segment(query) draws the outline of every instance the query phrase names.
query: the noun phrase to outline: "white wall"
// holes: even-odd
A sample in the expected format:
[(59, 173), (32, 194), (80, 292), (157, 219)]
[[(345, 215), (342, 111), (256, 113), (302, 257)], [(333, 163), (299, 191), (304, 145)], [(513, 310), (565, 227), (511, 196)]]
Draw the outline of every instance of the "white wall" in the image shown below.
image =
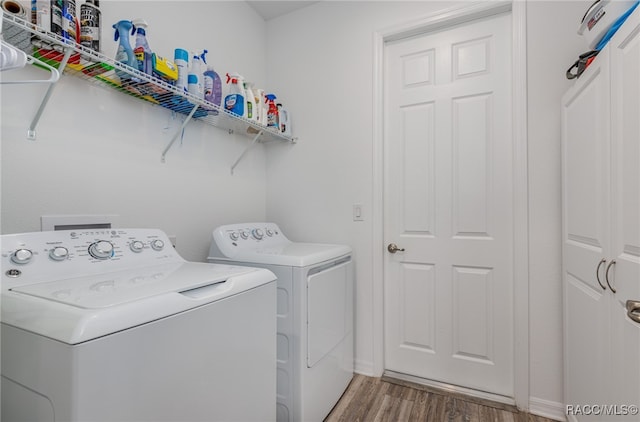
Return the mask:
[[(374, 327), (372, 271), (374, 250), (385, 246), (373, 244), (372, 198), (373, 172), (373, 33), (397, 24), (411, 22), (452, 6), (453, 2), (323, 2), (268, 22), (268, 41), (277, 53), (268, 55), (268, 81), (292, 111), (294, 134), (301, 139), (293, 149), (269, 148), (268, 153), (268, 179), (267, 216), (280, 224), (291, 237), (297, 240), (346, 243), (354, 247), (356, 259), (356, 339), (357, 369), (364, 373), (373, 373), (375, 351), (373, 345)], [(560, 151), (559, 100), (569, 85), (564, 72), (586, 47), (574, 31), (590, 1), (534, 1), (528, 3), (528, 84), (530, 224), (530, 391), (532, 411), (562, 417), (562, 357), (560, 205)], [(355, 203), (364, 204), (365, 222), (353, 222), (351, 206)]]
[(530, 363), (532, 407), (544, 408), (547, 402), (562, 402), (562, 310), (561, 199), (560, 98), (573, 82), (566, 79), (565, 73), (581, 53), (590, 50), (584, 39), (577, 36), (576, 31), (583, 15), (592, 1), (533, 1), (528, 3), (528, 115), (530, 232)]
[[(68, 75), (62, 77), (37, 128), (37, 141), (26, 140), (26, 130), (45, 90), (43, 85), (1, 85), (2, 182), (1, 225), (2, 234), (40, 230), (40, 216), (47, 214), (119, 214), (121, 227), (157, 227), (177, 237), (177, 249), (187, 259), (200, 261), (206, 259), (212, 229), (220, 224), (265, 219), (265, 150), (259, 146), (250, 151), (231, 177), (230, 166), (250, 142), (249, 138), (195, 122), (188, 124), (183, 136), (167, 154), (166, 165), (160, 162), (161, 153), (181, 123), (182, 117), (173, 117), (170, 111), (149, 105), (114, 91), (94, 86)], [(117, 47), (111, 25), (121, 19), (145, 18), (149, 24), (148, 38), (152, 51), (172, 58), (175, 47), (196, 50), (209, 49), (208, 60), (221, 75), (236, 70), (261, 87), (266, 84), (266, 24), (245, 2), (128, 1), (100, 1), (103, 18), (103, 52), (113, 58)], [(42, 76), (39, 71), (31, 69), (23, 72)], [(12, 77), (5, 71), (3, 78)]]

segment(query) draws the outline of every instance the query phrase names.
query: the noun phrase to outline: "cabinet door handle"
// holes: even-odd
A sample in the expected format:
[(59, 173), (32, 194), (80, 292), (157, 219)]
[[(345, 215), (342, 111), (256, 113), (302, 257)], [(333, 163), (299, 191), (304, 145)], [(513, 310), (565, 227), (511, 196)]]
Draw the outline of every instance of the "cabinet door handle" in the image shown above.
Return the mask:
[(606, 283), (610, 290), (614, 293), (616, 293), (616, 289), (612, 287), (612, 286), (609, 280), (609, 271), (612, 266), (615, 265), (616, 261), (614, 258), (608, 265), (607, 265), (605, 273), (605, 279)]
[(604, 258), (603, 257), (597, 266), (596, 271), (596, 278), (598, 283), (603, 290), (606, 290), (606, 286), (602, 283), (599, 277), (599, 272), (601, 267), (605, 262), (606, 264), (606, 259)]
[(640, 301), (627, 300), (626, 305), (627, 312), (627, 316), (632, 320), (638, 323), (640, 323)]

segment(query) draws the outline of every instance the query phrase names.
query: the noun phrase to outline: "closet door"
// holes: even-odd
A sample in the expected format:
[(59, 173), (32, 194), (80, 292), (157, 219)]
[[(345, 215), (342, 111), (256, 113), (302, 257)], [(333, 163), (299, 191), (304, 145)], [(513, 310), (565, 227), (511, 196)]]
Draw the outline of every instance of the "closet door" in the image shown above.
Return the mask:
[[(616, 403), (640, 406), (640, 324), (627, 316), (626, 301), (640, 301), (640, 10), (637, 10), (627, 21), (612, 40), (610, 47), (611, 52), (612, 140), (612, 230), (613, 238), (611, 258), (616, 258), (610, 270), (609, 278), (613, 287), (611, 317), (612, 325), (612, 379), (616, 381), (612, 389), (611, 403)], [(617, 420), (638, 420), (639, 415), (627, 415), (627, 419), (622, 418)]]
[(605, 49), (563, 98), (562, 107), (563, 215), (563, 267), (565, 330), (564, 345), (565, 361), (565, 400), (567, 404), (600, 403), (607, 388), (604, 382), (607, 374), (605, 368), (608, 364), (609, 336), (609, 304), (604, 277), (608, 258), (610, 239), (609, 160), (610, 128), (609, 123), (610, 107), (609, 51)]

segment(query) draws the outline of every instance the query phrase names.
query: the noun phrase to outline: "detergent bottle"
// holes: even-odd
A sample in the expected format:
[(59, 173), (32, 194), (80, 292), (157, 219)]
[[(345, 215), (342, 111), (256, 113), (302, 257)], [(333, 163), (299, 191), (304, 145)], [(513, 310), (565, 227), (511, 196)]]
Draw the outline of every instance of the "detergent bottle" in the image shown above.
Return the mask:
[(278, 108), (275, 102), (276, 96), (273, 94), (267, 94), (265, 96), (268, 107), (267, 114), (267, 127), (279, 131), (279, 117)]
[[(222, 86), (220, 78), (218, 74), (214, 70), (212, 66), (207, 66), (207, 70), (203, 73), (204, 95), (204, 100), (219, 107), (221, 106), (222, 94)], [(202, 57), (204, 64), (207, 64), (206, 61), (205, 53), (203, 53)], [(213, 114), (217, 114), (216, 110)]]
[(262, 105), (258, 92), (258, 89), (255, 88), (253, 83), (248, 83), (249, 88), (253, 96), (253, 102), (254, 106), (253, 113), (253, 120), (257, 123), (261, 123)]
[(267, 111), (268, 109), (265, 96), (265, 91), (260, 88), (254, 90), (254, 94), (256, 97), (256, 106), (259, 110), (258, 123), (264, 126), (268, 125), (267, 124)]
[(243, 85), (244, 84), (242, 76), (236, 73), (231, 74), (227, 73), (227, 84), (230, 84), (228, 95), (225, 98), (224, 105), (226, 110), (241, 117), (246, 117), (246, 100)]
[(257, 115), (257, 109), (253, 92), (251, 88), (251, 83), (245, 82), (244, 83), (245, 95), (246, 99), (247, 109), (246, 117), (250, 120), (257, 121), (256, 117)]
[(148, 26), (147, 22), (142, 19), (136, 19), (132, 21), (134, 28), (136, 37), (134, 51), (137, 63), (137, 69), (146, 74), (152, 74), (152, 52), (146, 38), (146, 29)]
[(279, 119), (279, 129), (284, 135), (291, 136), (291, 119), (290, 114), (287, 109), (283, 107), (281, 103), (277, 104)]
[[(115, 30), (114, 41), (120, 41), (118, 47), (115, 59), (116, 61), (121, 62), (137, 70), (137, 61), (129, 41), (129, 30), (133, 36), (134, 32), (134, 27), (132, 22), (127, 20), (121, 20), (112, 26)], [(121, 70), (116, 69), (116, 75), (123, 81), (131, 78), (129, 74)]]

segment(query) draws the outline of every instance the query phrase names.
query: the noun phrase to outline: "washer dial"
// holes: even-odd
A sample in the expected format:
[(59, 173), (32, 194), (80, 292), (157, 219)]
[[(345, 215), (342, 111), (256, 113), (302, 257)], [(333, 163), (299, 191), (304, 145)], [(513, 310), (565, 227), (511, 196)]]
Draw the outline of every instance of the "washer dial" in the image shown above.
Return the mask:
[(67, 248), (61, 246), (57, 246), (55, 247), (49, 251), (49, 256), (52, 260), (57, 261), (63, 261), (68, 258), (69, 254), (69, 252)]
[(150, 244), (153, 250), (157, 251), (161, 251), (164, 247), (165, 245), (163, 241), (159, 239), (154, 239)]
[(22, 248), (24, 249), (19, 249), (14, 252), (11, 256), (11, 261), (16, 264), (21, 265), (27, 264), (32, 259), (33, 255), (32, 251), (27, 249)]
[(249, 236), (249, 232), (245, 230), (242, 230), (240, 234), (241, 238), (247, 240)]
[(261, 240), (264, 236), (264, 231), (258, 228), (252, 230), (252, 236), (257, 240)]
[(139, 253), (143, 251), (144, 245), (142, 241), (137, 240), (130, 243), (130, 247), (131, 251), (136, 252), (134, 253)]
[(99, 241), (95, 242), (90, 245), (88, 251), (91, 256), (97, 259), (104, 260), (108, 259), (112, 257), (114, 253), (114, 247), (112, 243), (104, 240)]

